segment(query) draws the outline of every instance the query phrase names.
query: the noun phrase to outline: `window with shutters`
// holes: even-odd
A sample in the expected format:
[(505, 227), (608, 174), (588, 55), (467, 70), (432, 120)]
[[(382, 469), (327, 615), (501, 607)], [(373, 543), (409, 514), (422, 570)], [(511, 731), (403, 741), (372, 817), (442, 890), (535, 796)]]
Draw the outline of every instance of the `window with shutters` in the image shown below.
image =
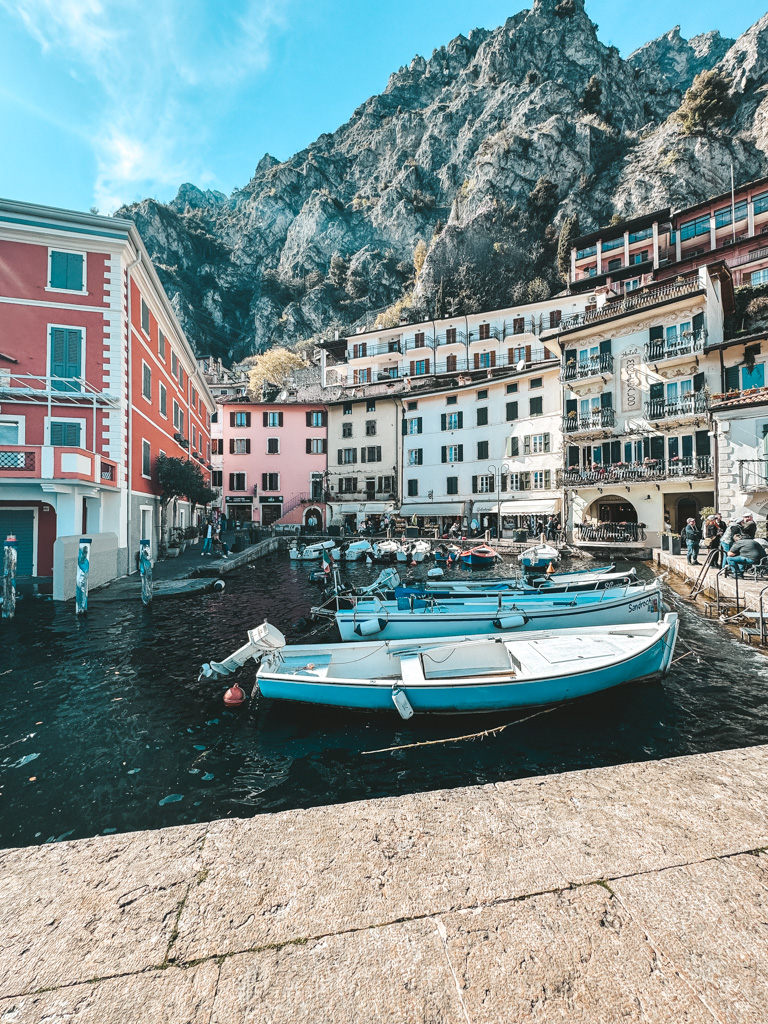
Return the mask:
[[(283, 424), (283, 416), (282, 412), (266, 412), (267, 419), (266, 426), (269, 427), (281, 427)], [(248, 413), (243, 415), (249, 415)]]
[(342, 438), (351, 438), (353, 435), (353, 423), (342, 423)]
[(223, 470), (212, 470), (212, 487), (223, 487)]
[(55, 290), (61, 290), (85, 293), (86, 289), (85, 274), (85, 255), (81, 253), (57, 250), (49, 250), (49, 271), (48, 288)]
[(370, 383), (371, 379), (371, 372), (370, 368), (354, 370), (353, 375), (353, 383), (357, 384)]
[(377, 483), (376, 490), (380, 493), (391, 493), (394, 489), (393, 482), (394, 478), (391, 476), (381, 476), (377, 478)]
[(515, 457), (519, 455), (519, 439), (516, 437), (507, 437), (506, 444), (505, 457)]
[(448, 328), (446, 331), (446, 344), (451, 344), (456, 342), (457, 338), (457, 328)]
[(541, 388), (543, 387), (543, 377), (538, 377), (536, 378), (531, 378), (529, 384), (529, 389), (531, 390)]
[(180, 409), (178, 404), (174, 399), (173, 404), (173, 424), (178, 431), (179, 425)]
[(367, 343), (361, 343), (353, 345), (353, 359), (362, 358), (367, 356)]
[(415, 332), (414, 339), (414, 347), (417, 348), (423, 347), (425, 343), (425, 332)]
[(144, 333), (148, 336), (150, 332), (150, 320), (149, 307), (143, 298), (141, 302), (140, 312), (141, 328)]
[(488, 459), (489, 455), (489, 441), (478, 441), (477, 444), (477, 460), (483, 460)]
[(494, 491), (494, 475), (481, 475), (477, 477), (477, 489), (476, 493), (490, 493)]
[(178, 357), (175, 351), (172, 348), (171, 353), (171, 365), (172, 375), (176, 378), (178, 378), (179, 364)]
[(517, 393), (519, 388), (518, 382), (515, 382), (507, 384), (506, 389), (506, 393), (509, 394)]
[(446, 359), (446, 372), (451, 373), (457, 370), (457, 355), (449, 355)]
[(542, 397), (538, 397), (530, 399), (530, 417), (543, 415), (543, 401)]
[(450, 495), (454, 495), (458, 494), (458, 477), (453, 476), (451, 477), (447, 477), (446, 484), (447, 482), (446, 493)]
[(159, 404), (160, 414), (167, 419), (167, 390), (164, 384), (160, 383), (159, 386)]
[(376, 428), (376, 420), (367, 420), (365, 425), (366, 429), (366, 436), (376, 436), (377, 431)]
[(535, 471), (532, 476), (533, 489), (549, 489), (551, 485), (551, 471), (546, 470), (544, 471)]
[(413, 435), (422, 433), (423, 420), (422, 417), (416, 417), (408, 420), (408, 434)]
[(412, 449), (408, 451), (408, 465), (412, 466), (417, 465), (423, 465), (423, 449)]
[(235, 412), (230, 414), (230, 426), (237, 427), (241, 427), (249, 428), (251, 425), (251, 416), (250, 412)]
[(369, 463), (381, 461), (381, 446), (369, 446), (361, 448), (361, 462), (369, 462)]
[(477, 409), (477, 426), (488, 425), (488, 407), (482, 407)]
[(262, 491), (270, 491), (275, 492), (280, 490), (280, 473), (262, 473)]
[(429, 373), (429, 360), (417, 360), (412, 362), (412, 375), (423, 375)]
[(308, 439), (309, 443), (309, 454), (323, 454), (326, 450), (326, 441), (322, 438), (315, 438), (311, 439)]
[(461, 429), (463, 425), (463, 412), (456, 412), (454, 413), (447, 414), (447, 424), (446, 429), (450, 430)]
[(313, 427), (324, 427), (324, 411), (312, 411), (310, 414), (310, 421), (309, 425)]
[(151, 454), (150, 443), (146, 440), (142, 440), (142, 476), (146, 478), (151, 478)]
[(486, 340), (490, 338), (490, 324), (484, 323), (479, 325), (479, 340)]
[(343, 404), (343, 415), (351, 415), (353, 410), (352, 409), (352, 403), (348, 402)]
[(249, 439), (238, 438), (238, 439), (230, 439), (230, 450), (232, 454), (240, 455), (249, 454)]
[(547, 432), (546, 434), (533, 435), (531, 438), (531, 452), (534, 454), (549, 452), (550, 448), (550, 436)]
[(507, 421), (512, 421), (518, 419), (518, 401), (506, 402), (506, 417)]
[[(82, 427), (79, 422), (64, 420), (58, 421), (51, 421), (49, 425), (49, 435), (50, 439), (49, 443), (53, 446), (76, 447), (81, 447), (81, 437)], [(20, 443), (16, 441), (12, 443)]]
[(488, 368), (495, 365), (495, 353), (491, 352), (475, 353), (475, 364), (476, 368)]
[(192, 449), (196, 452), (198, 448), (198, 436), (195, 424), (192, 424), (191, 434), (192, 436)]
[(267, 438), (267, 454), (279, 454), (280, 448), (280, 442), (279, 438)]
[(143, 398), (150, 402), (152, 397), (152, 372), (150, 366), (143, 362), (142, 363), (142, 394)]
[(407, 495), (413, 497), (418, 496), (418, 479), (409, 479), (407, 482)]
[(442, 462), (450, 462), (450, 463), (463, 461), (463, 445), (450, 445), (442, 447)]
[(341, 478), (339, 482), (339, 492), (348, 494), (357, 492), (357, 477), (347, 477), (345, 478)]
[(166, 339), (164, 334), (162, 330), (158, 330), (158, 355), (160, 359), (164, 362), (166, 357)]
[(339, 464), (352, 464), (357, 462), (357, 448), (347, 448), (340, 450)]
[(55, 378), (51, 383), (51, 389), (58, 391), (81, 391), (80, 380), (83, 376), (84, 350), (84, 333), (82, 329), (62, 326), (51, 326), (50, 331), (50, 377)]
[(245, 491), (246, 487), (246, 473), (229, 473), (229, 491)]

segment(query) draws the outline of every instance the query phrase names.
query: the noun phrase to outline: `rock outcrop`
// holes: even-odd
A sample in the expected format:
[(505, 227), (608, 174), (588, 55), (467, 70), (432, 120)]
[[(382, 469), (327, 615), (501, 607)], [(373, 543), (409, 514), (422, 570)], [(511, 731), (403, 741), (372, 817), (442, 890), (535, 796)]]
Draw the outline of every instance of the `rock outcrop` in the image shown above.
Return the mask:
[[(236, 359), (258, 350), (349, 325), (397, 302), (397, 315), (420, 317), (451, 309), (491, 307), (546, 295), (562, 287), (556, 267), (557, 234), (565, 216), (578, 215), (581, 230), (660, 206), (686, 204), (729, 188), (731, 159), (739, 182), (765, 173), (768, 166), (768, 14), (734, 42), (713, 31), (686, 41), (676, 28), (622, 60), (616, 48), (603, 45), (580, 0), (538, 0), (494, 31), (474, 30), (393, 73), (384, 91), (359, 106), (347, 123), (282, 163), (265, 154), (248, 185), (229, 196), (185, 184), (169, 205), (147, 199), (119, 212), (134, 218), (196, 349)], [(674, 115), (697, 72), (715, 67), (730, 75), (739, 110), (732, 122), (705, 134), (686, 137)]]

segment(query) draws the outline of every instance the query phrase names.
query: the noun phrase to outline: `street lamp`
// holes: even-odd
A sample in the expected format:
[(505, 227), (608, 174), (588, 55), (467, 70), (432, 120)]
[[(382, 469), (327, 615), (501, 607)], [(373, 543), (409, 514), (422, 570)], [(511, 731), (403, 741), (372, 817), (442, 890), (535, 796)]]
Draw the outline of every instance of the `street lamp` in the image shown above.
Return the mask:
[(497, 499), (497, 538), (501, 539), (501, 518), (500, 507), (501, 501), (500, 497), (501, 491), (501, 476), (511, 472), (511, 468), (510, 464), (506, 462), (502, 462), (498, 467), (492, 464), (488, 465), (488, 472), (493, 475)]

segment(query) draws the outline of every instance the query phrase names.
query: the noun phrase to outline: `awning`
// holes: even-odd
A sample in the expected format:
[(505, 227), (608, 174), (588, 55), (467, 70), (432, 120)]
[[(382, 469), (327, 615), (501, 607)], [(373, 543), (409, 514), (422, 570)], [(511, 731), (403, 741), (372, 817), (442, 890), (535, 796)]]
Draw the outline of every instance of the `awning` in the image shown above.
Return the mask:
[(399, 511), (402, 516), (422, 515), (427, 516), (458, 516), (462, 514), (463, 510), (463, 502), (451, 503), (441, 503), (431, 502), (423, 504), (413, 504), (403, 505)]
[(395, 502), (363, 502), (343, 503), (332, 506), (335, 514), (347, 515), (351, 514), (370, 515), (375, 514), (380, 515), (388, 511), (395, 511)]
[(559, 509), (559, 499), (536, 499), (532, 498), (513, 501), (505, 501), (501, 503), (501, 514), (506, 516), (513, 515), (548, 515), (556, 513)]

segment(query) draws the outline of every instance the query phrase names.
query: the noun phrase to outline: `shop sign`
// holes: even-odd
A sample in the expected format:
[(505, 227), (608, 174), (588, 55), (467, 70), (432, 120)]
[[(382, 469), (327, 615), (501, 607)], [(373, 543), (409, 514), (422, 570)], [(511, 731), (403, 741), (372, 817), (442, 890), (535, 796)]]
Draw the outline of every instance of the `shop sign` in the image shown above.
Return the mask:
[(283, 496), (261, 496), (259, 499), (260, 504), (283, 504)]
[(252, 504), (253, 498), (249, 496), (239, 496), (231, 497), (229, 496), (226, 498), (227, 504)]

